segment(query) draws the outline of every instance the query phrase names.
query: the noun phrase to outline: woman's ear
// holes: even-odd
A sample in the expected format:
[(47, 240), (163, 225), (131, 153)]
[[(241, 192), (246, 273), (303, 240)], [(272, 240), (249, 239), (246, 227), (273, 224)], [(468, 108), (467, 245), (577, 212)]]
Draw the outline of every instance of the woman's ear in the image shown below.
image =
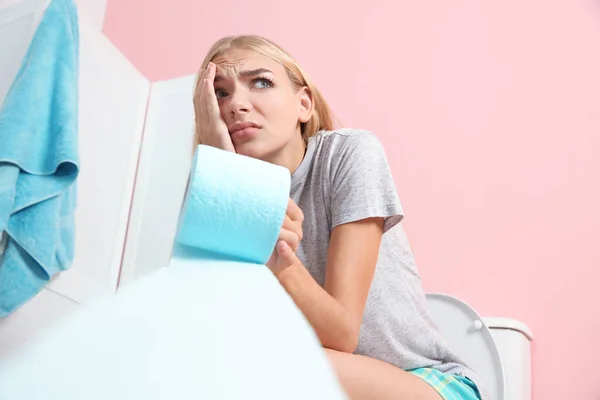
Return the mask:
[(299, 111), (300, 111), (299, 116), (299, 121), (302, 123), (307, 123), (312, 116), (314, 105), (311, 91), (308, 87), (304, 86), (298, 91)]

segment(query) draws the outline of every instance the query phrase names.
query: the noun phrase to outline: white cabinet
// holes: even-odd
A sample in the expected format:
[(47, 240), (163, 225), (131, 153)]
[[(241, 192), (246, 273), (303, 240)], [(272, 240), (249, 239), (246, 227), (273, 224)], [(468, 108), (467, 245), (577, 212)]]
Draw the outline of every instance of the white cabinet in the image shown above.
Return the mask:
[(86, 24), (98, 32), (102, 31), (103, 26), (107, 7), (108, 0), (75, 0), (78, 7), (80, 18), (84, 18), (86, 20)]
[[(78, 196), (76, 216), (76, 236), (75, 257), (72, 267), (58, 276), (37, 296), (6, 319), (0, 321), (0, 356), (10, 348), (24, 341), (67, 310), (87, 302), (93, 297), (114, 293), (118, 283), (141, 143), (150, 84), (93, 24), (88, 24), (85, 17), (80, 19), (80, 77), (79, 128), (80, 174), (78, 180)], [(0, 102), (4, 98), (16, 74), (37, 24), (47, 4), (48, 0), (22, 0), (0, 8)]]
[(156, 82), (152, 86), (134, 197), (121, 274), (121, 284), (126, 284), (137, 278), (168, 264), (175, 235), (178, 215), (183, 201), (193, 155), (194, 112), (192, 100), (194, 80), (194, 75), (166, 81)]
[(106, 294), (115, 290), (119, 279), (119, 273), (141, 142), (150, 84), (108, 40), (105, 36), (82, 22), (80, 42), (80, 71), (79, 134), (80, 174), (78, 178), (78, 198), (76, 216), (76, 242), (74, 263), (71, 269), (60, 275), (49, 285), (52, 289), (77, 301), (84, 302), (92, 296)]

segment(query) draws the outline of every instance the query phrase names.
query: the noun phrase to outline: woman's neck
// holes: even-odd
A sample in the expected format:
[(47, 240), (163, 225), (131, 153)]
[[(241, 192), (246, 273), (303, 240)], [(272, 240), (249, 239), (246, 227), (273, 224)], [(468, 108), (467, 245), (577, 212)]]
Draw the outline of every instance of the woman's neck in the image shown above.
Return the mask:
[(306, 151), (306, 144), (302, 136), (300, 134), (294, 137), (297, 138), (289, 142), (288, 145), (270, 159), (266, 161), (285, 167), (293, 174), (303, 161)]

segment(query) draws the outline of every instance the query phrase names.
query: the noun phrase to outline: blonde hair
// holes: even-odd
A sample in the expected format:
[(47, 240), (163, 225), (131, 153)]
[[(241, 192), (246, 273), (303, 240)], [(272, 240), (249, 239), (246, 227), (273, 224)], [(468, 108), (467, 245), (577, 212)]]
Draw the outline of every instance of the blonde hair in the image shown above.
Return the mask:
[[(207, 64), (230, 49), (241, 49), (254, 51), (273, 60), (283, 66), (291, 83), (295, 88), (300, 89), (306, 86), (309, 90), (312, 96), (313, 104), (313, 112), (308, 122), (301, 124), (301, 132), (304, 140), (306, 141), (311, 137), (321, 130), (332, 130), (334, 127), (333, 114), (329, 106), (324, 97), (314, 83), (292, 56), (281, 47), (272, 41), (263, 37), (256, 35), (243, 35), (235, 36), (223, 37), (213, 44), (201, 65), (201, 70), (207, 67)], [(200, 72), (198, 72), (195, 83), (194, 94), (198, 90)], [(195, 145), (199, 144), (199, 138), (195, 137)]]

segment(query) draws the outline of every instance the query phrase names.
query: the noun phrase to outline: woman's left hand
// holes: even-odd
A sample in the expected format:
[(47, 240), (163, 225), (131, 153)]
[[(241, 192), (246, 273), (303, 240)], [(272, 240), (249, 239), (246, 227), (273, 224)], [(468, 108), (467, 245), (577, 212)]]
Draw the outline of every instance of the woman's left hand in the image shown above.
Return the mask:
[[(276, 246), (270, 258), (266, 264), (274, 273), (290, 265), (291, 258), (287, 257), (291, 253), (295, 254), (303, 236), (302, 224), (304, 219), (304, 215), (301, 209), (295, 203), (292, 199), (289, 199), (285, 217), (277, 242)], [(284, 242), (286, 246), (282, 246)]]

